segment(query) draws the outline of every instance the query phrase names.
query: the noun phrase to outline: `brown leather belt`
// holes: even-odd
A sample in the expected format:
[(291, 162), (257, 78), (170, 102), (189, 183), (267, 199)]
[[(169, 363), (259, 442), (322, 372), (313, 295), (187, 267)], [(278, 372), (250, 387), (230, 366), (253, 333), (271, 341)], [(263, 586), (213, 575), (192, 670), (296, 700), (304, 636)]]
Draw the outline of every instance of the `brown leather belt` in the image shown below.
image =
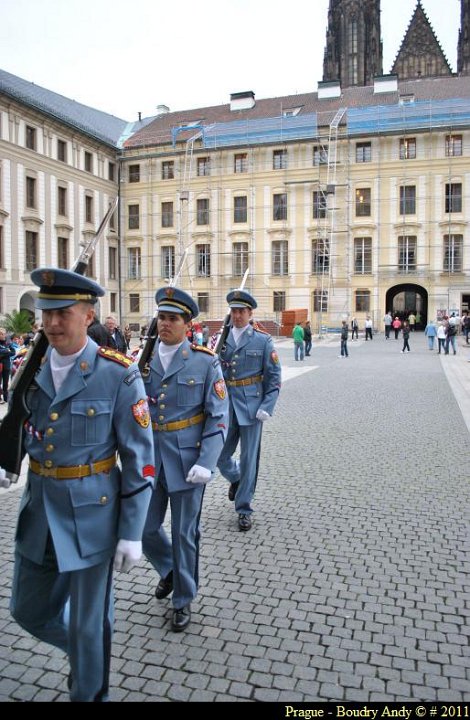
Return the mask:
[(205, 417), (205, 413), (199, 413), (199, 414), (189, 418), (178, 421), (174, 421), (165, 423), (152, 422), (152, 426), (153, 430), (160, 431), (174, 431), (184, 429), (194, 425), (196, 425), (204, 421)]
[(264, 379), (262, 375), (254, 376), (237, 380), (226, 380), (226, 384), (231, 387), (235, 387), (246, 386), (260, 382)]
[(87, 465), (81, 465), (61, 467), (47, 467), (30, 457), (29, 466), (32, 471), (37, 474), (44, 477), (49, 477), (60, 480), (67, 479), (83, 478), (92, 475), (110, 471), (116, 464), (116, 454), (110, 457)]

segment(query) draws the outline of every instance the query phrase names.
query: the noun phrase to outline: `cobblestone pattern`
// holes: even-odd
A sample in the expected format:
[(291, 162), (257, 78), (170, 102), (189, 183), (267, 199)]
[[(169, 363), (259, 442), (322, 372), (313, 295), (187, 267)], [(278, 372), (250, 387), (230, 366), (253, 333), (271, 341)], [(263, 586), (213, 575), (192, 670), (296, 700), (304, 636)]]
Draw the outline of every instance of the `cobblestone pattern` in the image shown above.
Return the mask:
[[(470, 700), (470, 569), (469, 556), (470, 444), (466, 427), (436, 355), (426, 350), (423, 336), (411, 337), (412, 353), (400, 355), (401, 344), (377, 336), (372, 343), (349, 343), (350, 359), (337, 359), (339, 343), (315, 349), (307, 361), (319, 368), (285, 383), (275, 417), (265, 425), (261, 466), (252, 531), (239, 533), (232, 503), (227, 501), (227, 484), (220, 477), (208, 488), (204, 504), (200, 595), (193, 607), (193, 620), (187, 631), (176, 635), (169, 630), (170, 601), (155, 602), (153, 594), (157, 579), (147, 562), (116, 581), (116, 615), (111, 682), (113, 701), (334, 701)], [(8, 602), (12, 568), (12, 541), (20, 490), (1, 495), (0, 638), (0, 701), (65, 701), (68, 666), (65, 656), (25, 634), (9, 617)], [(278, 346), (282, 362), (294, 366), (292, 349), (281, 342)]]

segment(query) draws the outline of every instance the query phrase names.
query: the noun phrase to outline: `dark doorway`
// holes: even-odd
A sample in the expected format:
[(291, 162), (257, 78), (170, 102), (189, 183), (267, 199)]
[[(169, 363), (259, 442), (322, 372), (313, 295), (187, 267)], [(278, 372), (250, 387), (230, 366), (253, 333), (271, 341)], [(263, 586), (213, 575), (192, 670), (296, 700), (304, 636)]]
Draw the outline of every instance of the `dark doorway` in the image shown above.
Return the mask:
[(394, 286), (387, 291), (386, 296), (386, 311), (390, 311), (393, 316), (398, 316), (401, 320), (406, 319), (412, 312), (417, 318), (416, 329), (422, 329), (426, 326), (428, 310), (428, 293), (423, 287), (415, 284), (406, 283)]

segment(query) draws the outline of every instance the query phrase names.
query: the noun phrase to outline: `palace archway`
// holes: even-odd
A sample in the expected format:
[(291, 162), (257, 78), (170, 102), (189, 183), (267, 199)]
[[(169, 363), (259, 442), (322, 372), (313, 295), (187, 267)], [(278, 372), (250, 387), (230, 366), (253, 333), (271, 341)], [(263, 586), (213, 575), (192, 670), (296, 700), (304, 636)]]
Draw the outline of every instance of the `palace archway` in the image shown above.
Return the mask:
[(423, 329), (427, 323), (428, 307), (428, 294), (425, 288), (419, 285), (411, 283), (404, 283), (391, 287), (386, 294), (386, 311), (390, 311), (393, 316), (397, 315), (402, 319), (406, 319), (411, 312), (420, 317), (419, 328), (417, 324), (417, 329)]

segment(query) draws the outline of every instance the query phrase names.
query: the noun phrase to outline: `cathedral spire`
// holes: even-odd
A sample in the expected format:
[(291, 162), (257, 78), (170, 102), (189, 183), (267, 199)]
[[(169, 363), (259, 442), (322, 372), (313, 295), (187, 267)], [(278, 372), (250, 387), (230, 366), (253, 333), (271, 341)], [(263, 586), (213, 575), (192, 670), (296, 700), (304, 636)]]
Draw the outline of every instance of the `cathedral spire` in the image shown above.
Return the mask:
[(470, 75), (470, 0), (461, 0), (461, 10), (460, 27), (458, 41), (457, 71), (459, 75)]
[(323, 81), (335, 81), (339, 80), (342, 88), (357, 85), (369, 85), (373, 83), (374, 76), (382, 74), (382, 48), (380, 24), (380, 0), (330, 0), (328, 15), (328, 24), (324, 57)]
[(452, 76), (452, 71), (444, 53), (421, 3), (422, 0), (418, 0), (411, 20), (392, 68), (391, 72), (398, 75), (401, 80), (414, 79), (428, 77)]

